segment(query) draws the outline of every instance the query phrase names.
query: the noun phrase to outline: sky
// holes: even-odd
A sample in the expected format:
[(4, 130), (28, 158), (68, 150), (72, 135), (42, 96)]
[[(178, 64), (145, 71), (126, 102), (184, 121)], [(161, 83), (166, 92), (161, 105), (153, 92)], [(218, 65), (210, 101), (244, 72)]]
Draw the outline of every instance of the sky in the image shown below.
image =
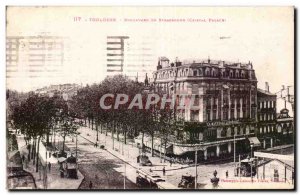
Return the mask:
[[(36, 77), (36, 78), (23, 77), (7, 78), (7, 88), (23, 91), (28, 91), (52, 84), (72, 83), (85, 84), (98, 83), (106, 77), (106, 37), (114, 35), (130, 36), (130, 39), (144, 40), (151, 43), (154, 55), (168, 57), (172, 62), (177, 56), (179, 60), (188, 59), (208, 59), (241, 62), (252, 62), (258, 81), (258, 87), (264, 89), (265, 82), (269, 82), (271, 92), (276, 92), (280, 90), (282, 85), (294, 85), (294, 12), (293, 7), (7, 7), (7, 21), (6, 36), (31, 36), (44, 34), (67, 37), (69, 41), (62, 70), (62, 75), (56, 76), (54, 72), (51, 78)], [(155, 70), (158, 61), (154, 61), (153, 65)], [(112, 21), (98, 21), (104, 19)], [(78, 17), (82, 18), (78, 22)]]

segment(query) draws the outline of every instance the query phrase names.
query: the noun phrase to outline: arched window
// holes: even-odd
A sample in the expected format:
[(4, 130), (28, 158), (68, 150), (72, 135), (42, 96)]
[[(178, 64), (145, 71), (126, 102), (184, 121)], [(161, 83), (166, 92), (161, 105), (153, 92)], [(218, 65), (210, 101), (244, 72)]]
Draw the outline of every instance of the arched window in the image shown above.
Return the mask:
[(212, 75), (214, 78), (215, 74), (215, 71), (216, 70), (212, 69), (211, 77)]
[(202, 69), (199, 69), (199, 76), (203, 76), (203, 72)]
[(226, 128), (224, 127), (221, 132), (221, 137), (226, 137)]
[(237, 79), (238, 77), (239, 79), (239, 71), (237, 70), (235, 75)]
[(240, 127), (237, 127), (237, 134), (235, 135), (239, 135), (240, 133), (240, 129), (241, 131)]
[(234, 77), (233, 76), (233, 71), (231, 69), (230, 74), (230, 78)]
[(227, 129), (227, 137), (230, 137), (231, 135), (231, 128), (229, 126)]
[(209, 68), (206, 68), (205, 72), (205, 76), (210, 76), (210, 72)]
[(280, 133), (282, 132), (282, 128), (281, 125), (278, 125), (277, 128), (277, 132)]
[(241, 78), (245, 78), (245, 72), (243, 70), (241, 73)]
[(198, 71), (197, 70), (193, 70), (193, 76), (198, 76)]
[(232, 128), (231, 131), (231, 136), (234, 136), (235, 134), (234, 128)]

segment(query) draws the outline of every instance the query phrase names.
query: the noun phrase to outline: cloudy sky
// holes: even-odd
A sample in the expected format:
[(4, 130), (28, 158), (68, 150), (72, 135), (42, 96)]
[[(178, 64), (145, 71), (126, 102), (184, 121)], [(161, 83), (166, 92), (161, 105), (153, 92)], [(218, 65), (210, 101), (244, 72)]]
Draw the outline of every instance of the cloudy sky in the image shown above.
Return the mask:
[[(294, 23), (292, 7), (252, 7), (244, 8), (225, 7), (219, 8), (207, 7), (84, 7), (9, 7), (7, 11), (7, 36), (33, 36), (43, 34), (68, 37), (69, 42), (61, 75), (56, 77), (54, 72), (52, 79), (39, 77), (32, 78), (28, 77), (21, 77), (7, 78), (7, 87), (22, 91), (26, 91), (57, 83), (75, 83), (82, 84), (98, 82), (104, 79), (106, 75), (106, 36), (117, 35), (123, 35), (130, 36), (130, 39), (142, 39), (152, 43), (154, 54), (158, 56), (166, 56), (172, 60), (176, 58), (183, 59), (192, 58), (221, 60), (243, 62), (252, 61), (258, 80), (258, 86), (264, 89), (264, 83), (268, 81), (272, 92), (280, 91), (281, 85), (294, 85)], [(74, 17), (81, 17), (81, 21), (75, 21)], [(156, 67), (158, 62), (154, 61), (152, 66)]]

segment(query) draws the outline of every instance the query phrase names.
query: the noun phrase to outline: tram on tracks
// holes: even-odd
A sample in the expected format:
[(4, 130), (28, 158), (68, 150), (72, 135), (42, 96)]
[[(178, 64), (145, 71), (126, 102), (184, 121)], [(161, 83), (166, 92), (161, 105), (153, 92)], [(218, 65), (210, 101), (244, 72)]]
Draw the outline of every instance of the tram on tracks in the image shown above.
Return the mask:
[(137, 173), (136, 182), (137, 185), (142, 188), (155, 189), (179, 189), (178, 187), (168, 182), (166, 182), (164, 178), (157, 174), (152, 172), (140, 169), (139, 169), (135, 172)]

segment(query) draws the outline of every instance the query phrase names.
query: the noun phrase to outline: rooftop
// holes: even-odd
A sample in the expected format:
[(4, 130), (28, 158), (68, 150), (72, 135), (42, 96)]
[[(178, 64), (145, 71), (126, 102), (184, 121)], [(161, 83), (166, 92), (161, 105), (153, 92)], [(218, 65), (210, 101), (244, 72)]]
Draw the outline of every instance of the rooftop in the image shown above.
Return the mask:
[(257, 92), (260, 93), (264, 94), (262, 95), (267, 95), (276, 96), (276, 94), (270, 92), (262, 89), (257, 88)]

